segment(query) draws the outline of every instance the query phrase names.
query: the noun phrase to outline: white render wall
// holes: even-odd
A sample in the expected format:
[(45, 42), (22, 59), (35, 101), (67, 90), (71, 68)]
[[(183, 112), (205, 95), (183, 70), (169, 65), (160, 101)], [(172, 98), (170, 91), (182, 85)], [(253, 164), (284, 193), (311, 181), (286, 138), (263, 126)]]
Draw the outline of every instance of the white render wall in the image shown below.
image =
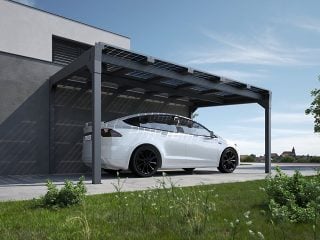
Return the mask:
[(55, 15), (10, 1), (4, 0), (0, 0), (0, 51), (16, 54), (48, 61), (52, 61), (52, 35), (58, 36), (93, 45), (97, 42), (105, 42), (126, 49), (130, 49), (130, 39), (126, 37), (109, 32)]

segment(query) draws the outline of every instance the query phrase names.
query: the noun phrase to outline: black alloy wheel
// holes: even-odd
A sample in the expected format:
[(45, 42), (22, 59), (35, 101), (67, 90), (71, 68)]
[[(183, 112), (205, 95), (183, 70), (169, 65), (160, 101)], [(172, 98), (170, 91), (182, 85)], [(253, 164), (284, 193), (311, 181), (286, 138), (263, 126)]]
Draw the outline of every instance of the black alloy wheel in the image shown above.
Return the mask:
[(221, 156), (220, 163), (218, 168), (220, 172), (225, 173), (231, 173), (235, 170), (238, 163), (238, 155), (236, 151), (232, 148), (228, 148), (226, 149), (225, 149)]
[(161, 156), (158, 150), (154, 147), (149, 145), (144, 145), (146, 146), (142, 146), (135, 150), (131, 162), (131, 169), (134, 173), (140, 177), (148, 177), (153, 176), (161, 165)]

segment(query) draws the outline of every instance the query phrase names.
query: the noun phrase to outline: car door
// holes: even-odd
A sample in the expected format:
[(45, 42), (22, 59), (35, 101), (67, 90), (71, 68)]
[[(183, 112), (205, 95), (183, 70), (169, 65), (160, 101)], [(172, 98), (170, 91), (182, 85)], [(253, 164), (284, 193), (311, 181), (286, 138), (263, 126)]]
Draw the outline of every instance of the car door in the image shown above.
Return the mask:
[(174, 121), (174, 115), (162, 114), (155, 114), (151, 115), (143, 116), (143, 119), (140, 119), (140, 127), (148, 129), (148, 142), (149, 142), (158, 148), (162, 155), (162, 168), (173, 168), (177, 167), (186, 156), (186, 150), (185, 145), (179, 133), (177, 133), (176, 128)]
[(217, 166), (218, 158), (218, 154), (220, 147), (219, 139), (211, 135), (210, 131), (198, 123), (191, 120), (186, 119), (186, 124), (183, 124), (184, 132), (188, 134), (188, 137), (185, 142), (186, 146), (186, 152), (187, 156), (192, 162), (194, 167), (208, 167)]
[(165, 119), (165, 124), (163, 127), (165, 138), (163, 142), (164, 154), (163, 168), (178, 168), (182, 166), (186, 158), (186, 148), (183, 137), (177, 130), (175, 120), (174, 121), (175, 116), (173, 115), (166, 115), (162, 118)]

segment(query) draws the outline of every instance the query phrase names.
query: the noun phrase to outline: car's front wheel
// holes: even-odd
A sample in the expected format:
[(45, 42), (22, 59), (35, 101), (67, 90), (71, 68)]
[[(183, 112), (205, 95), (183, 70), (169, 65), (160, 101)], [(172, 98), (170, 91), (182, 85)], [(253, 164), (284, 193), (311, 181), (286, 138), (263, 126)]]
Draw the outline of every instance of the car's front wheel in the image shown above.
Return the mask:
[(238, 163), (238, 155), (234, 148), (228, 148), (224, 150), (221, 156), (220, 163), (218, 169), (220, 172), (225, 173), (232, 173), (235, 169)]
[(143, 145), (136, 149), (133, 154), (131, 161), (131, 169), (134, 173), (140, 177), (148, 177), (153, 176), (161, 165), (161, 156), (159, 152), (154, 146), (148, 145)]

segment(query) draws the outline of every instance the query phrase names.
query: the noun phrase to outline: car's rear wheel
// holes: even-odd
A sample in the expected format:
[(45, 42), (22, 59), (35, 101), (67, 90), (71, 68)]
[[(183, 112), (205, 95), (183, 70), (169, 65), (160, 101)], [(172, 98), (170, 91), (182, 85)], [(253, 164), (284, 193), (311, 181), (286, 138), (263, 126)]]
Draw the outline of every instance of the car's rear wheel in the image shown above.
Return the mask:
[(131, 169), (137, 176), (142, 177), (148, 177), (153, 176), (161, 165), (161, 156), (159, 152), (154, 146), (150, 145), (144, 145), (142, 146), (141, 146), (135, 150), (132, 156), (131, 163)]
[(224, 150), (221, 156), (220, 163), (218, 168), (220, 172), (225, 173), (232, 173), (236, 168), (238, 161), (238, 155), (234, 148), (228, 148)]

